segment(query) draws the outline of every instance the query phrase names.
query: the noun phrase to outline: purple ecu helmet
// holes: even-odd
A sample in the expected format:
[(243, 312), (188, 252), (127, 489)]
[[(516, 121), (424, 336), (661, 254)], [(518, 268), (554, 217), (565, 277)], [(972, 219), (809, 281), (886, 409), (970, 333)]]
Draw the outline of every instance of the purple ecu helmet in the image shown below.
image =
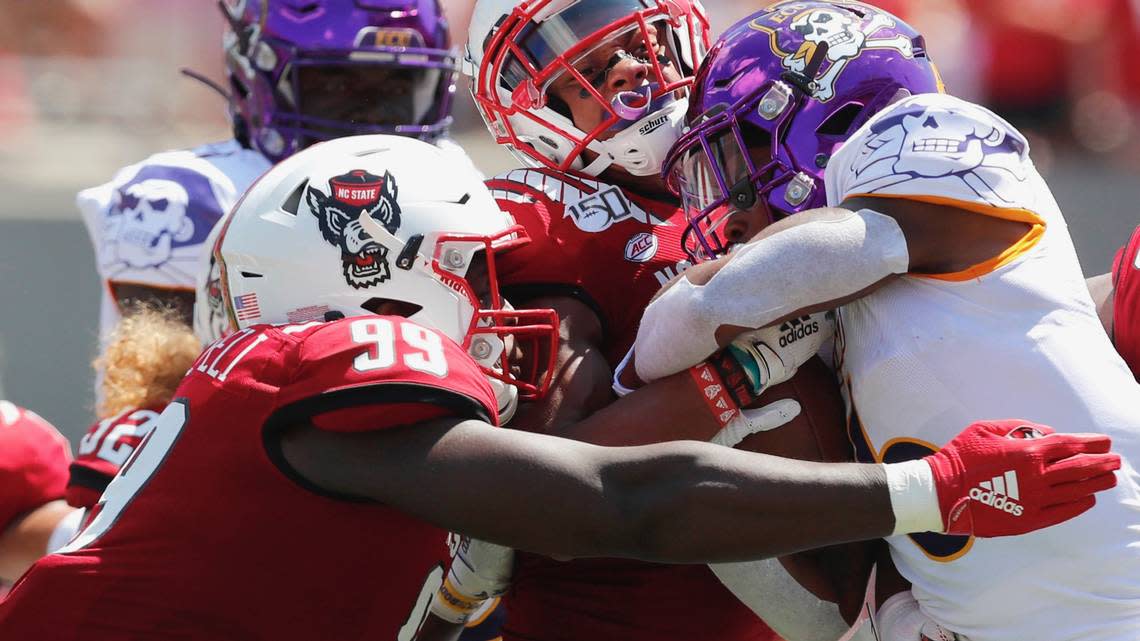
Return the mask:
[(763, 207), (772, 221), (794, 213), (825, 205), (823, 173), (832, 152), (874, 114), (904, 95), (943, 91), (938, 72), (928, 56), (923, 37), (896, 16), (860, 2), (791, 1), (778, 3), (733, 25), (713, 45), (696, 76), (686, 119), (688, 128), (668, 154), (663, 170), (671, 189), (680, 195), (690, 224), (683, 238), (684, 249), (696, 261), (720, 255), (728, 248), (719, 232), (733, 211)]
[(437, 0), (223, 0), (219, 1), (230, 28), (225, 34), (224, 45), (237, 137), (275, 162), (317, 141), (349, 135), (377, 133), (406, 135), (431, 142), (447, 133), (458, 62), (456, 51), (450, 49), (449, 29)]

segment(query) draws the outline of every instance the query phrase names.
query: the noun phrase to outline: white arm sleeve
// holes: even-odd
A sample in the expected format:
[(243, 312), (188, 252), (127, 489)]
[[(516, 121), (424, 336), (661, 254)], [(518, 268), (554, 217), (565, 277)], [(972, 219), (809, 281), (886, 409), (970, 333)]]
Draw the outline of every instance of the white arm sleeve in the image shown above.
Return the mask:
[[(849, 632), (849, 627), (840, 614), (837, 604), (821, 600), (797, 582), (776, 558), (736, 563), (713, 564), (709, 566), (723, 584), (782, 638), (792, 641), (836, 641)], [(865, 632), (851, 638), (858, 639), (873, 639)]]
[(649, 305), (643, 316), (635, 344), (635, 367), (640, 378), (648, 382), (681, 371), (705, 359), (717, 349), (715, 331), (725, 324), (757, 329), (800, 309), (849, 296), (893, 274), (904, 274), (910, 264), (905, 238), (894, 218), (866, 209), (833, 219), (812, 221), (789, 228), (738, 249), (729, 260), (704, 286), (694, 285), (684, 277)]

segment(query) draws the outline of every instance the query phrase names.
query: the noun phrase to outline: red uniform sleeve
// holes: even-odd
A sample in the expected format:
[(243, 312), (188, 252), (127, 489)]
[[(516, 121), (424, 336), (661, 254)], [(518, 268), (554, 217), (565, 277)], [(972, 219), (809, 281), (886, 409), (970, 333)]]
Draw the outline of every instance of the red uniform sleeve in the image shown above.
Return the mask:
[[(566, 224), (566, 205), (549, 197), (542, 189), (512, 180), (497, 178), (486, 182), (496, 196), (496, 201), (500, 208), (511, 215), (526, 230), (530, 242), (519, 248), (504, 253), (496, 258), (499, 282), (509, 297), (526, 298), (532, 295), (567, 295), (580, 299), (602, 316), (599, 304), (589, 296), (583, 276), (587, 271), (584, 267), (582, 247), (575, 234), (561, 228)], [(581, 189), (589, 189), (584, 184)]]
[(306, 337), (297, 353), (298, 362), (291, 365), (292, 379), (280, 390), (278, 410), (273, 421), (311, 420), (316, 427), (336, 431), (365, 431), (410, 424), (447, 415), (484, 420), (493, 423), (497, 420), (497, 405), (493, 391), (476, 364), (458, 344), (437, 332), (402, 318), (386, 316), (363, 316), (325, 323)]
[(106, 487), (129, 457), (142, 439), (153, 428), (162, 408), (141, 408), (127, 411), (115, 416), (97, 422), (90, 427), (80, 442), (76, 459), (71, 463), (66, 495), (67, 503), (78, 508), (91, 508), (96, 504)]
[(1115, 258), (1112, 277), (1114, 288), (1113, 323), (1113, 341), (1118, 351), (1140, 381), (1140, 226), (1138, 226), (1125, 246), (1119, 250)]
[(46, 503), (64, 497), (71, 454), (67, 441), (52, 425), (34, 413), (0, 400), (0, 489), (0, 530), (6, 528), (14, 518)]

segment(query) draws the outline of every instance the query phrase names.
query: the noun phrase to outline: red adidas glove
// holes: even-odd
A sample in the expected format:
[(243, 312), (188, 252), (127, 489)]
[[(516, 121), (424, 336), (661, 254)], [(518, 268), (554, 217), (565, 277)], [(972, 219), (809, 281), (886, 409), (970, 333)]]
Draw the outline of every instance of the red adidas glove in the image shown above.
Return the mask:
[(71, 458), (70, 448), (66, 439), (49, 423), (37, 415), (5, 401), (0, 401), (0, 531), (6, 528), (13, 519), (50, 501), (63, 498), (68, 478), (68, 468)]
[(932, 469), (946, 533), (992, 537), (1023, 534), (1064, 522), (1092, 508), (1095, 503), (1094, 494), (1116, 486), (1114, 471), (1120, 468), (1120, 456), (1109, 452), (1111, 442), (1108, 436), (1093, 434), (1057, 434), (1050, 428), (1019, 419), (977, 422), (971, 425), (938, 452), (925, 458)]

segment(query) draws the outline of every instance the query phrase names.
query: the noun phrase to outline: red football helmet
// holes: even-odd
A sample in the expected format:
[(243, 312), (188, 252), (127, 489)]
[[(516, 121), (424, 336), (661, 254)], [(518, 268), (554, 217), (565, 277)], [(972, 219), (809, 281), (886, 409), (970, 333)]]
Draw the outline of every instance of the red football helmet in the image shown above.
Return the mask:
[(708, 20), (697, 0), (480, 0), (475, 7), (463, 68), (473, 76), (472, 94), (491, 133), (526, 164), (596, 176), (613, 164), (639, 176), (656, 175), (669, 148), (680, 134), (692, 77), (708, 46)]

